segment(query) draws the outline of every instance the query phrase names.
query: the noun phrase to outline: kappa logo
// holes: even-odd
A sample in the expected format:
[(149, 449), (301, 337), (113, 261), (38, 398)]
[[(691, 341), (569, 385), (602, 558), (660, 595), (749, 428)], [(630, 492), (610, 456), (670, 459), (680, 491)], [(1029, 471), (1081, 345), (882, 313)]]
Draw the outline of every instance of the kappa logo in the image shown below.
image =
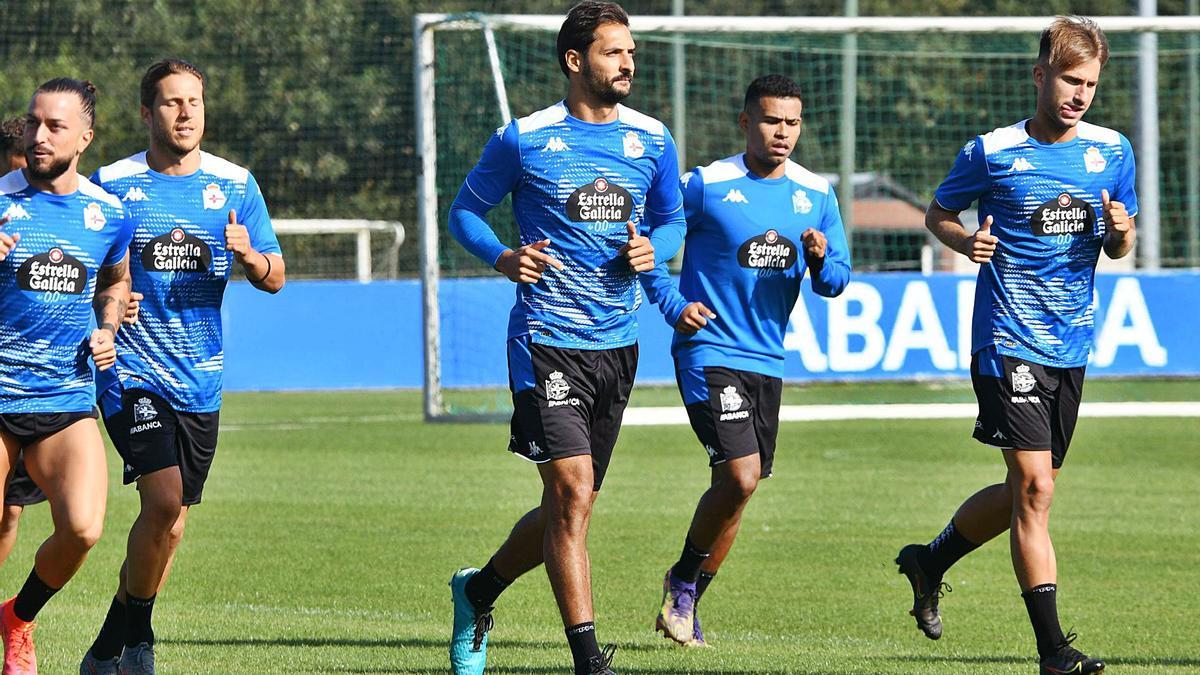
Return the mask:
[(560, 152), (572, 149), (558, 136), (552, 136), (547, 142), (545, 146), (542, 150), (544, 152)]
[(811, 212), (813, 205), (806, 192), (802, 189), (797, 189), (792, 196), (792, 202), (794, 213), (806, 214)]
[(636, 132), (631, 130), (626, 133), (623, 139), (624, 155), (629, 158), (636, 159), (644, 156), (645, 148)]
[(971, 159), (973, 152), (976, 146), (976, 141), (972, 140), (963, 145), (962, 151), (967, 160)]
[(1107, 161), (1097, 147), (1091, 145), (1084, 154), (1084, 162), (1087, 173), (1102, 173), (1105, 169), (1107, 165)]
[(720, 396), (720, 401), (723, 412), (731, 412), (739, 410), (743, 404), (743, 399), (737, 391), (735, 386), (730, 385), (724, 388)]
[(202, 195), (203, 208), (207, 210), (215, 210), (220, 209), (226, 204), (227, 200), (226, 196), (219, 185), (215, 183), (210, 183), (204, 189)]
[(543, 451), (538, 445), (535, 441), (528, 441), (528, 455), (531, 457), (536, 457), (541, 455)]
[(22, 205), (13, 202), (5, 211), (0, 218), (5, 218), (11, 221), (32, 219), (30, 215)]
[(107, 222), (101, 206), (98, 202), (93, 202), (88, 204), (84, 211), (84, 225), (86, 229), (93, 231), (101, 231)]
[(135, 186), (131, 186), (122, 198), (122, 201), (133, 202), (147, 201), (149, 199), (141, 187)]
[(685, 189), (688, 185), (694, 174), (695, 173), (690, 171), (681, 176), (680, 182)]
[(1011, 170), (1015, 172), (1023, 171), (1027, 171), (1035, 169), (1029, 160), (1023, 157), (1018, 157), (1013, 161)]
[(141, 397), (136, 402), (134, 406), (134, 422), (138, 423), (147, 421), (157, 417), (157, 412), (153, 406), (152, 400), (147, 397)]
[(1007, 438), (1001, 431), (998, 430), (992, 435), (992, 439), (997, 440), (1007, 440)]
[(748, 204), (749, 202), (747, 198), (737, 189), (730, 189), (728, 193), (723, 197), (722, 202), (727, 203), (735, 203)]
[(717, 455), (717, 451), (710, 445), (705, 444), (704, 448), (710, 458), (715, 458)]
[(1017, 366), (1011, 377), (1012, 383), (1013, 391), (1017, 393), (1027, 393), (1033, 390), (1037, 384), (1036, 379), (1030, 372), (1030, 368), (1027, 364), (1022, 364)]

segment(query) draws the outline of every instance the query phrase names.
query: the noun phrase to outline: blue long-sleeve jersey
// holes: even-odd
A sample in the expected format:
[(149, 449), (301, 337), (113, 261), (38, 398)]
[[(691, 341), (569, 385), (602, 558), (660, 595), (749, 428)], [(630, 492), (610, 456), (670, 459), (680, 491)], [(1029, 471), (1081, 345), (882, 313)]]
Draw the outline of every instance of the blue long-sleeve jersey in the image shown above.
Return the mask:
[(691, 337), (676, 331), (671, 349), (678, 370), (717, 365), (781, 378), (784, 367), (783, 338), (807, 268), (800, 235), (810, 227), (823, 233), (828, 241), (823, 268), (810, 276), (813, 290), (824, 297), (838, 296), (849, 282), (851, 268), (848, 247), (835, 195), (829, 181), (788, 160), (784, 177), (765, 180), (748, 170), (741, 154), (693, 170), (681, 178), (687, 227), (685, 252), (678, 290), (675, 286), (664, 263), (641, 277), (650, 300), (658, 305), (669, 325), (674, 326), (688, 303), (700, 301), (718, 316)]
[(484, 216), (510, 192), (522, 246), (547, 239), (552, 242), (545, 252), (564, 263), (561, 271), (548, 266), (537, 284), (517, 284), (516, 301), (510, 316), (508, 338), (529, 335), (534, 342), (557, 347), (584, 349), (611, 349), (633, 344), (637, 338), (636, 311), (642, 301), (637, 276), (617, 251), (628, 241), (626, 222), (633, 222), (653, 243), (657, 262), (671, 259), (681, 246), (685, 229), (675, 144), (663, 122), (619, 105), (617, 120), (604, 124), (587, 123), (571, 116), (564, 102), (559, 103), (500, 128), (487, 144), (479, 161), (464, 182), (450, 211), (450, 232), (467, 249), (491, 267), (508, 247), (499, 241)]

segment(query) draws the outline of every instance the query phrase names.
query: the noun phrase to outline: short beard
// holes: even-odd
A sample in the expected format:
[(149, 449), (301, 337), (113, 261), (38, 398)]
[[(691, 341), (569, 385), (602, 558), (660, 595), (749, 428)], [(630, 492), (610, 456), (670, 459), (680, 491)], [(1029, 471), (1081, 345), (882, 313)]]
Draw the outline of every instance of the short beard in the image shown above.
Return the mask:
[(617, 105), (631, 94), (631, 88), (627, 91), (616, 90), (612, 82), (598, 77), (585, 60), (581, 72), (591, 94), (607, 105)]
[(153, 139), (158, 146), (178, 157), (183, 157), (195, 149), (199, 142), (189, 148), (180, 145), (172, 139), (165, 130), (158, 128), (152, 128), (152, 135)]
[(72, 158), (69, 157), (64, 159), (55, 157), (51, 162), (47, 169), (41, 170), (36, 167), (35, 160), (31, 152), (26, 152), (26, 158), (27, 164), (26, 169), (30, 177), (36, 180), (46, 182), (52, 181), (63, 175), (70, 169)]

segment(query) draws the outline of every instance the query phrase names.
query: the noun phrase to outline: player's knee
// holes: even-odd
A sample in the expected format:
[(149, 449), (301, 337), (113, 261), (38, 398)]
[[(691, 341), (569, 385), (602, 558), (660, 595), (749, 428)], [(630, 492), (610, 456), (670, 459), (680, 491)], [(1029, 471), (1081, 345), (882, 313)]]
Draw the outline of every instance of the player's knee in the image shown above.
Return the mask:
[(85, 519), (81, 518), (71, 521), (56, 533), (67, 546), (81, 553), (85, 553), (97, 544), (103, 532), (103, 522), (102, 518)]
[(168, 495), (164, 494), (142, 499), (140, 518), (151, 528), (166, 535), (173, 529), (179, 519), (181, 508), (181, 502), (178, 495)]
[(1044, 513), (1049, 511), (1054, 492), (1054, 480), (1051, 476), (1029, 478), (1023, 482), (1021, 494), (1016, 506), (1026, 512)]
[(551, 504), (551, 514), (555, 519), (569, 521), (577, 521), (584, 520), (589, 516), (593, 502), (593, 487), (591, 483), (586, 481), (578, 481), (574, 482), (564, 482), (554, 486)]
[(182, 518), (177, 518), (175, 522), (172, 526), (168, 535), (168, 543), (171, 550), (174, 550), (179, 544), (183, 538), (185, 526), (185, 520)]
[(721, 481), (722, 492), (728, 502), (740, 506), (749, 500), (755, 491), (758, 483), (758, 476), (747, 472), (738, 472)]

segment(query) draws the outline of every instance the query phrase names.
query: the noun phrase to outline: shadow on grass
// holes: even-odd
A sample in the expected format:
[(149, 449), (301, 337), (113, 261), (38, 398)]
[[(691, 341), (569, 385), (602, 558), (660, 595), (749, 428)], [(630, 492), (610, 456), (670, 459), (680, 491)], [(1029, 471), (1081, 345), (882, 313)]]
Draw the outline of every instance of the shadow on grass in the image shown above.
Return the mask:
[[(996, 656), (987, 656), (899, 655), (897, 656), (876, 656), (873, 660), (882, 661), (921, 663), (1005, 664), (1022, 664), (1036, 662), (1036, 657)], [(1118, 656), (1112, 657), (1101, 655), (1108, 666), (1126, 665), (1131, 666), (1180, 666), (1195, 667), (1200, 666), (1200, 658), (1176, 657), (1167, 656), (1159, 657), (1134, 657), (1126, 658)]]
[[(158, 638), (158, 643), (190, 646), (241, 647), (309, 647), (313, 648), (332, 647), (389, 648), (425, 648), (443, 650), (447, 649), (447, 641), (442, 639), (410, 638), (357, 639), (345, 638), (301, 637), (246, 638)], [(566, 645), (560, 640), (535, 641), (529, 640), (495, 639), (489, 642), (489, 648), (566, 649)], [(619, 651), (654, 651), (665, 648), (658, 645), (620, 644)], [(409, 672), (405, 671), (385, 671), (390, 672)]]

